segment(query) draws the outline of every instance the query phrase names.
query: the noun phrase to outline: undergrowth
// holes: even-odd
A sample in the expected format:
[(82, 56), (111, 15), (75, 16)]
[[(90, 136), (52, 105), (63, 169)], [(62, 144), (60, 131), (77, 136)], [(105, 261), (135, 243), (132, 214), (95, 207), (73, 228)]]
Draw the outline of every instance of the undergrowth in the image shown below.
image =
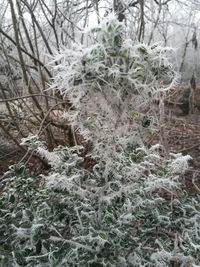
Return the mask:
[(31, 176), (23, 166), (18, 165), (12, 166), (6, 174), (7, 179), (6, 187), (0, 199), (1, 226), (0, 235), (0, 262), (2, 266), (107, 266), (188, 266), (185, 264), (198, 264), (200, 260), (199, 246), (200, 238), (200, 196), (188, 197), (186, 192), (182, 191), (180, 185), (180, 178), (183, 170), (181, 166), (187, 165), (188, 157), (172, 154), (170, 159), (166, 160), (160, 157), (156, 146), (149, 150), (129, 147), (126, 153), (126, 162), (114, 161), (108, 173), (105, 168), (107, 164), (103, 161), (96, 165), (94, 172), (89, 172), (83, 168), (81, 158), (74, 150), (60, 148), (61, 154), (58, 150), (45, 154), (50, 158), (58, 156), (59, 160), (57, 165), (52, 164), (52, 170), (48, 176), (37, 179)]

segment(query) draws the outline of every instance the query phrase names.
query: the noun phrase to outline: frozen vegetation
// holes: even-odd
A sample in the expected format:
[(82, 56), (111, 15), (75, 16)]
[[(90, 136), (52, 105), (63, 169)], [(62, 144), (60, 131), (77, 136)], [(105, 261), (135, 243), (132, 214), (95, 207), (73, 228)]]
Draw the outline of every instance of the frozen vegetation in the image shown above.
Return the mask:
[[(58, 146), (52, 150), (48, 149), (47, 144), (36, 135), (31, 135), (21, 140), (23, 145), (46, 161), (50, 166), (49, 172), (36, 177), (21, 164), (12, 165), (4, 176), (5, 189), (0, 196), (0, 266), (5, 267), (19, 266), (36, 267), (62, 266), (93, 267), (135, 267), (200, 266), (200, 195), (189, 196), (183, 188), (184, 178), (191, 157), (180, 154), (167, 154), (162, 143), (152, 146), (148, 145), (149, 137), (159, 128), (163, 118), (163, 100), (166, 93), (177, 84), (177, 76), (167, 56), (174, 51), (159, 44), (147, 45), (136, 43), (126, 38), (123, 24), (112, 14), (104, 19), (98, 26), (88, 30), (87, 34), (94, 40), (90, 46), (77, 45), (70, 49), (62, 49), (55, 55), (50, 57), (49, 65), (53, 65), (54, 77), (50, 90), (54, 91), (59, 90), (60, 94), (69, 100), (70, 108), (62, 114), (62, 119), (73, 127), (75, 143), (77, 134), (84, 140), (83, 146), (76, 144), (72, 147)], [(93, 159), (92, 168), (84, 167), (85, 156)], [(160, 103), (156, 113), (152, 104), (159, 97)], [(83, 152), (88, 143), (92, 144), (87, 156)]]

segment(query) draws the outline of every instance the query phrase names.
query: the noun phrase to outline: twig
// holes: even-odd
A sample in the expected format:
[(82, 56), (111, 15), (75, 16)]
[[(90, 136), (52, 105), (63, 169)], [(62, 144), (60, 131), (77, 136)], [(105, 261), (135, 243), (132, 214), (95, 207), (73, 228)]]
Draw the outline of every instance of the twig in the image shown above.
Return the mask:
[(198, 192), (199, 194), (200, 192), (200, 188), (196, 185), (195, 181), (195, 177), (196, 171), (194, 174), (193, 172), (192, 183), (193, 185)]
[(61, 99), (54, 97), (43, 94), (30, 94), (32, 95), (28, 95), (16, 97), (13, 98), (3, 99), (0, 100), (0, 103), (10, 102), (12, 101), (28, 98), (33, 98), (31, 97), (36, 96), (47, 97), (54, 100), (61, 100)]
[(200, 146), (200, 143), (198, 143), (188, 148), (185, 148), (181, 150), (175, 151), (173, 151), (173, 153), (177, 153), (188, 152), (186, 151), (191, 150), (199, 146)]

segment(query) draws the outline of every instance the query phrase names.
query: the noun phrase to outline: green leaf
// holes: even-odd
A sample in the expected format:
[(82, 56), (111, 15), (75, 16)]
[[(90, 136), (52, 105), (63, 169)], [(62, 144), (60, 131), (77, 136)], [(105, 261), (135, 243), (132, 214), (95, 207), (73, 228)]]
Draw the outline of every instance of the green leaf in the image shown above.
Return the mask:
[(35, 248), (36, 246), (36, 255), (40, 254), (40, 253), (42, 249), (42, 242), (40, 238), (37, 242)]

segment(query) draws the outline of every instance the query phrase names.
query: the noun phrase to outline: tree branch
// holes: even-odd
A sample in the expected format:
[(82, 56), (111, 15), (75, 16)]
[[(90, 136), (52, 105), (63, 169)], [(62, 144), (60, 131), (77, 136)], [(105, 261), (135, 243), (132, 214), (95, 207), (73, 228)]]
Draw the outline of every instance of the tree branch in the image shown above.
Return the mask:
[(167, 4), (172, 0), (167, 0), (163, 2), (160, 1), (160, 3), (158, 0), (154, 0), (155, 3), (160, 6), (161, 4), (162, 6)]
[[(27, 55), (32, 59), (41, 65), (45, 70), (51, 79), (52, 77), (52, 76), (50, 72), (43, 63), (27, 51), (20, 46), (19, 48), (20, 48), (23, 53)], [(16, 46), (17, 46), (17, 43), (6, 33), (0, 28), (0, 33), (3, 35), (11, 42)]]

